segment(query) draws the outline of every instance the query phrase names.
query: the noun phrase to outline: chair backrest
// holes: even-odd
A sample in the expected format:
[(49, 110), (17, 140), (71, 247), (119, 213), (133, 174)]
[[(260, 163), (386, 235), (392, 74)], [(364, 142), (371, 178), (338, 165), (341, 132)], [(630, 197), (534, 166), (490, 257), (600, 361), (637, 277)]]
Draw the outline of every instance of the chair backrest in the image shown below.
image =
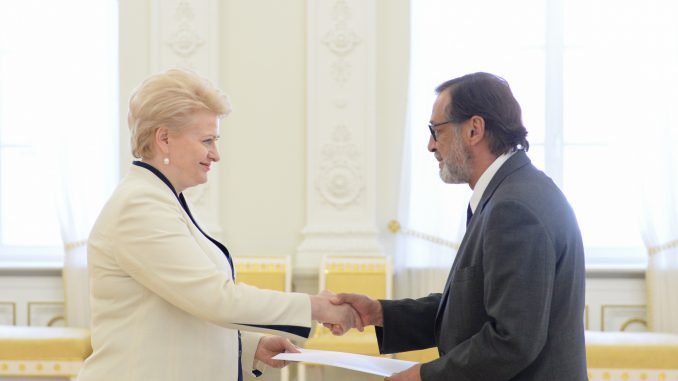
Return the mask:
[(234, 258), (236, 270), (236, 281), (262, 288), (283, 291), (291, 291), (291, 281), (292, 277), (291, 268), (291, 260), (290, 256), (243, 256)]
[(328, 290), (335, 293), (356, 293), (365, 294), (373, 298), (380, 299), (390, 299), (392, 296), (392, 272), (391, 268), (390, 257), (386, 256), (324, 256), (320, 269), (319, 280), (320, 290)]

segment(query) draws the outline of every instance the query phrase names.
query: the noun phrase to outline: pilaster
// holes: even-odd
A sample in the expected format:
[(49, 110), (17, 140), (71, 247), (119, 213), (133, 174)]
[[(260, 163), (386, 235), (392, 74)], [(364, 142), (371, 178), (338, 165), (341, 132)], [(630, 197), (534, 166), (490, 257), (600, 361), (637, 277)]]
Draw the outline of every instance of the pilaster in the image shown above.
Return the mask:
[(375, 169), (376, 165), (375, 144), (375, 46), (375, 0), (309, 0), (307, 23), (308, 41), (307, 144), (307, 221), (302, 233), (303, 239), (296, 256), (295, 273), (315, 273), (324, 254), (354, 255), (380, 255), (384, 253), (378, 238), (375, 217)]

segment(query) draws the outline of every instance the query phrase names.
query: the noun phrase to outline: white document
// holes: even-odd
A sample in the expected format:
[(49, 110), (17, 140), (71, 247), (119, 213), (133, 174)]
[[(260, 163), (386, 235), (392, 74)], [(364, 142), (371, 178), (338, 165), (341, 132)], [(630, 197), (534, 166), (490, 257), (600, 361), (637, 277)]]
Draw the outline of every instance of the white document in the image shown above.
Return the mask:
[(403, 371), (417, 364), (416, 362), (386, 358), (342, 352), (315, 350), (299, 348), (300, 353), (281, 353), (273, 357), (273, 359), (280, 360), (302, 362), (325, 365), (349, 369), (366, 373), (387, 377), (395, 373)]

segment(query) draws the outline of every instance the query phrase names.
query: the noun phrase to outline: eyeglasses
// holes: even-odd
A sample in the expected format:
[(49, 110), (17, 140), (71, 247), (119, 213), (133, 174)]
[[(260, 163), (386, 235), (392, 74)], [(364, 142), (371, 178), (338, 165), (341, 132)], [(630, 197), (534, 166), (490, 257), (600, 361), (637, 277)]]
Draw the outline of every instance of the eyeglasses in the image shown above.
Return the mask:
[(454, 123), (454, 121), (452, 120), (448, 120), (443, 122), (437, 123), (429, 122), (428, 125), (429, 130), (433, 140), (437, 142), (437, 138), (436, 133), (434, 129), (436, 127), (450, 123)]

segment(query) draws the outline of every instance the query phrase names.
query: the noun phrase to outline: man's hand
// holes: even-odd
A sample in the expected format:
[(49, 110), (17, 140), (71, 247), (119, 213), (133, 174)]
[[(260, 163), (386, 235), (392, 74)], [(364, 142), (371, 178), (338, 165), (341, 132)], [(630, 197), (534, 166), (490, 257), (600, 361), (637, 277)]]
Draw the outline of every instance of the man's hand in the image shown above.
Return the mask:
[(271, 358), (280, 353), (290, 352), (295, 353), (300, 352), (295, 345), (285, 338), (277, 336), (263, 336), (259, 342), (255, 354), (256, 359), (274, 368), (281, 368), (287, 365), (287, 362), (282, 360), (274, 360)]
[(385, 378), (385, 381), (421, 381), (420, 370), (422, 364), (417, 364), (406, 370), (392, 375), (392, 376)]
[(355, 328), (361, 331), (364, 329), (360, 315), (348, 304), (334, 304), (329, 300), (334, 297), (334, 294), (328, 291), (324, 291), (317, 295), (311, 296), (312, 318), (330, 328), (335, 335), (341, 335), (350, 329)]
[(336, 305), (349, 304), (356, 310), (360, 317), (363, 326), (373, 325), (378, 326), (383, 326), (383, 310), (381, 304), (378, 300), (372, 299), (366, 295), (358, 294), (339, 293), (331, 299), (331, 302)]

